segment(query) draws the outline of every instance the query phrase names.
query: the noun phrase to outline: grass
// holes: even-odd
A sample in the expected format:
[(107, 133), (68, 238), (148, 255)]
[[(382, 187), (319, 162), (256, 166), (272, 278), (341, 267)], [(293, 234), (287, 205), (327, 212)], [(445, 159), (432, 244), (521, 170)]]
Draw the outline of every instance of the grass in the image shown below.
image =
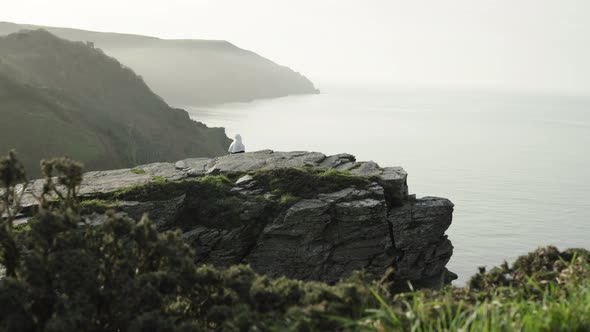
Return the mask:
[(84, 200), (80, 202), (80, 206), (83, 213), (103, 213), (109, 210), (118, 208), (121, 204), (117, 201), (101, 199), (91, 199), (89, 200)]
[[(510, 270), (507, 266), (492, 269), (489, 273), (481, 272), (472, 278), (467, 287), (463, 288), (448, 287), (440, 291), (423, 290), (396, 295), (390, 302), (373, 290), (373, 296), (381, 303), (379, 308), (365, 310), (365, 317), (358, 319), (335, 318), (352, 331), (537, 331), (590, 331), (590, 260), (584, 251), (580, 251), (583, 255), (578, 257), (576, 253), (569, 255), (567, 251), (555, 257), (549, 257), (556, 252), (550, 247), (519, 258)], [(503, 280), (499, 277), (499, 271), (514, 278)], [(522, 273), (525, 269), (530, 274)]]
[(386, 331), (397, 331), (402, 330), (417, 331), (590, 331), (590, 285), (587, 280), (583, 283), (568, 285), (561, 289), (555, 287), (545, 290), (541, 299), (533, 301), (520, 291), (513, 289), (507, 291), (510, 296), (495, 294), (488, 299), (473, 304), (453, 298), (450, 291), (441, 291), (435, 299), (425, 297), (423, 292), (414, 292), (410, 300), (400, 305), (388, 305), (380, 296), (379, 299), (383, 304), (380, 309), (367, 311), (369, 315), (358, 321), (350, 321), (349, 326), (353, 326), (357, 330)]
[(160, 176), (153, 176), (152, 179), (152, 181), (160, 183), (168, 182), (167, 181), (164, 177)]
[(232, 182), (224, 175), (217, 175), (179, 181), (168, 181), (164, 178), (160, 176), (153, 176), (151, 182), (144, 184), (121, 188), (114, 192), (105, 196), (106, 199), (119, 200), (144, 201), (150, 201), (165, 200), (173, 198), (185, 193), (191, 192), (196, 193), (200, 191), (204, 194), (211, 193), (212, 190), (218, 192), (228, 190)]
[(141, 175), (142, 174), (146, 174), (145, 170), (137, 168), (134, 168), (129, 171), (135, 174)]
[(305, 198), (310, 198), (318, 194), (335, 192), (350, 187), (363, 188), (367, 188), (372, 181), (368, 179), (354, 176), (347, 172), (332, 170), (325, 171), (316, 169), (306, 168), (286, 168), (284, 169), (279, 169), (260, 171), (254, 174), (254, 179), (263, 187), (275, 193), (282, 194)]
[(279, 205), (282, 206), (291, 206), (298, 202), (301, 198), (294, 196), (290, 194), (284, 194), (280, 197), (279, 201)]

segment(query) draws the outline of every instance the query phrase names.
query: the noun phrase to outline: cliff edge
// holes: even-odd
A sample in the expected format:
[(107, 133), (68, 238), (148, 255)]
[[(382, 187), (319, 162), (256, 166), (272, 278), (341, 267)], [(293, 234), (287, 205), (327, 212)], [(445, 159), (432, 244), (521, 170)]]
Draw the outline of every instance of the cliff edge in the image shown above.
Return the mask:
[[(347, 154), (329, 156), (315, 152), (277, 152), (266, 150), (214, 158), (193, 158), (171, 163), (155, 163), (127, 169), (86, 173), (80, 191), (84, 213), (92, 223), (100, 223), (104, 217), (100, 214), (109, 208), (137, 219), (147, 212), (161, 230), (180, 229), (186, 242), (195, 248), (200, 262), (222, 267), (238, 264), (249, 264), (255, 271), (275, 277), (282, 276), (304, 280), (318, 280), (332, 283), (349, 276), (356, 270), (363, 270), (375, 279), (381, 277), (389, 267), (395, 267), (395, 280), (410, 280), (415, 286), (436, 288), (448, 283), (453, 276), (445, 267), (453, 252), (453, 247), (445, 232), (452, 222), (453, 205), (448, 199), (433, 197), (416, 198), (408, 194), (407, 173), (400, 167), (379, 167), (375, 162), (357, 162), (354, 156)], [(39, 190), (42, 180), (32, 182), (27, 191), (32, 192)], [(30, 210), (37, 203), (28, 195), (24, 205)]]

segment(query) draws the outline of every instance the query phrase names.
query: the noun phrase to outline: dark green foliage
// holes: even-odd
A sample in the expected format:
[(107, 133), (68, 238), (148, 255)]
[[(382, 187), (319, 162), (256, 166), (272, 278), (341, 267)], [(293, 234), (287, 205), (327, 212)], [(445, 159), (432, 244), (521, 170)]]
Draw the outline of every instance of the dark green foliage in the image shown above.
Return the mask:
[[(284, 316), (288, 315), (294, 324), (308, 330), (323, 330), (336, 328), (337, 324), (325, 315), (344, 315), (358, 318), (367, 298), (367, 290), (362, 285), (344, 284), (333, 286), (282, 279), (273, 280), (259, 276), (246, 266), (236, 266), (223, 271), (207, 266), (196, 267), (191, 249), (183, 243), (179, 232), (159, 233), (151, 222), (145, 219), (137, 223), (129, 219), (110, 215), (104, 225), (93, 227), (79, 227), (80, 218), (61, 211), (42, 211), (21, 241), (28, 250), (21, 260), (17, 279), (9, 278), (0, 281), (0, 306), (7, 309), (2, 312), (8, 325), (34, 321), (35, 328), (44, 331), (82, 330), (87, 331), (153, 331), (183, 331), (193, 326), (226, 330), (247, 329), (257, 326), (260, 330), (283, 329), (290, 325)], [(11, 287), (10, 292), (1, 287)]]
[[(160, 232), (146, 216), (138, 222), (107, 211), (105, 223), (91, 226), (79, 213), (86, 207), (107, 207), (117, 204), (112, 200), (78, 201), (76, 195), (81, 179), (81, 165), (61, 157), (42, 164), (46, 179), (38, 213), (24, 226), (13, 227), (13, 219), (9, 216), (2, 219), (4, 232), (0, 234), (0, 247), (7, 274), (0, 282), (0, 331), (303, 331), (411, 330), (426, 331), (509, 331), (513, 330), (534, 331), (587, 331), (590, 327), (590, 256), (586, 250), (559, 251), (554, 247), (543, 248), (518, 259), (512, 267), (506, 265), (476, 275), (466, 288), (447, 287), (441, 291), (424, 290), (393, 295), (388, 292), (389, 284), (367, 283), (361, 272), (334, 285), (260, 276), (247, 266), (232, 266), (224, 270), (197, 264), (195, 253), (182, 239), (180, 231)], [(212, 207), (202, 213), (213, 218), (236, 203), (230, 193), (231, 181), (224, 176), (211, 176), (196, 180), (177, 182), (155, 182), (115, 193), (122, 199), (147, 199), (152, 195), (163, 195), (167, 192), (211, 196)], [(16, 157), (0, 160), (0, 179), (23, 179)], [(301, 194), (306, 190), (288, 184), (275, 182), (276, 188), (292, 189)], [(17, 184), (17, 180), (5, 180), (10, 184)], [(61, 198), (50, 202), (50, 197)]]
[[(207, 266), (197, 266), (195, 256), (191, 248), (183, 242), (180, 232), (158, 232), (155, 225), (145, 217), (139, 222), (108, 212), (104, 224), (91, 226), (79, 215), (80, 208), (91, 205), (98, 206), (109, 205), (112, 201), (88, 201), (79, 203), (76, 196), (81, 179), (80, 165), (68, 159), (61, 158), (42, 163), (46, 179), (39, 211), (16, 236), (18, 254), (13, 257), (15, 271), (0, 281), (1, 328), (12, 331), (74, 331), (186, 331), (198, 329), (231, 330), (260, 330), (283, 329), (294, 326), (301, 330), (323, 330), (336, 328), (338, 324), (330, 319), (328, 315), (342, 315), (358, 317), (370, 299), (366, 285), (347, 283), (331, 286), (320, 283), (307, 283), (281, 278), (273, 280), (256, 274), (249, 267), (237, 266), (222, 270)], [(224, 194), (230, 183), (226, 177), (214, 176), (180, 183), (156, 182), (139, 190), (135, 188), (117, 194), (127, 198), (160, 192), (166, 186), (174, 185), (188, 193), (203, 190), (213, 196)], [(60, 198), (47, 204), (50, 195)]]
[[(11, 151), (8, 156), (4, 156), (0, 158), (0, 188), (8, 188), (13, 187), (26, 181), (24, 166), (17, 160), (15, 151)], [(4, 195), (10, 194), (8, 192), (4, 192)]]
[(316, 169), (305, 169), (284, 168), (271, 170), (259, 171), (253, 175), (260, 185), (270, 190), (283, 194), (289, 194), (293, 196), (305, 198), (310, 198), (320, 193), (330, 193), (350, 187), (365, 188), (372, 182), (369, 179), (353, 176), (348, 173), (334, 170), (323, 171)]
[(30, 293), (23, 282), (11, 278), (0, 280), (0, 309), (0, 331), (34, 331), (34, 327), (35, 325), (31, 316), (26, 309), (28, 305), (28, 299), (27, 298)]
[(588, 251), (583, 249), (570, 249), (564, 252), (560, 252), (556, 247), (549, 246), (544, 248), (540, 248), (533, 252), (518, 258), (511, 267), (505, 262), (502, 266), (493, 268), (487, 273), (484, 268), (480, 268), (480, 272), (472, 277), (468, 283), (470, 289), (489, 292), (502, 287), (516, 287), (525, 289), (532, 294), (542, 295), (545, 285), (552, 284), (561, 284), (568, 283), (572, 277), (577, 276), (590, 277), (590, 271), (586, 274), (581, 273), (584, 271), (568, 271), (573, 267), (585, 265), (590, 265), (590, 255)]
[(59, 205), (63, 205), (63, 208), (72, 210), (78, 212), (79, 207), (78, 192), (79, 187), (82, 181), (82, 171), (83, 167), (81, 163), (72, 160), (66, 157), (61, 158), (57, 158), (41, 161), (41, 170), (45, 180), (42, 193), (40, 199), (40, 204), (42, 208), (47, 208), (49, 204), (53, 204), (56, 197)]
[(81, 42), (71, 42), (58, 38), (44, 30), (24, 31), (7, 36), (0, 36), (0, 107), (2, 114), (0, 125), (0, 150), (17, 149), (23, 156), (22, 161), (29, 174), (35, 177), (39, 176), (38, 163), (40, 159), (64, 154), (81, 161), (91, 170), (122, 168), (157, 161), (176, 161), (183, 158), (202, 156), (212, 157), (224, 154), (230, 142), (221, 128), (208, 128), (204, 124), (190, 120), (187, 112), (169, 106), (149, 89), (143, 80), (132, 71), (104, 53)]
[[(13, 222), (20, 209), (20, 204), (26, 184), (26, 177), (23, 165), (17, 160), (15, 151), (11, 151), (6, 157), (0, 157), (0, 261), (6, 268), (6, 272), (7, 276), (15, 276), (18, 260), (20, 254), (14, 236)], [(23, 186), (22, 191), (18, 189), (19, 184)]]
[(13, 229), (14, 233), (18, 233), (23, 232), (30, 230), (30, 224), (28, 223), (20, 223), (22, 224), (14, 225)]

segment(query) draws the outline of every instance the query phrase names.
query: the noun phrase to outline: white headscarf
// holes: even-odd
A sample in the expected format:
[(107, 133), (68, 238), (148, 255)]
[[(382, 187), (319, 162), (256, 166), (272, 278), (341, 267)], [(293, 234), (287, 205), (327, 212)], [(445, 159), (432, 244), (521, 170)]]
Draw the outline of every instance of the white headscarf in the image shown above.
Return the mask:
[(230, 146), (228, 150), (229, 153), (245, 152), (245, 147), (242, 141), (241, 135), (237, 134), (236, 136), (235, 134), (235, 139), (233, 143)]

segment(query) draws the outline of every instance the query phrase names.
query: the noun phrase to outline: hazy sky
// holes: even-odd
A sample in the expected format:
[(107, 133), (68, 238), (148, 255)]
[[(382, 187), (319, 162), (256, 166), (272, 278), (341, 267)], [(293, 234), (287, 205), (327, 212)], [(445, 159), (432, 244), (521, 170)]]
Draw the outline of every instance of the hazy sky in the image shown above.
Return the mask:
[(303, 73), (321, 86), (338, 82), (382, 85), (464, 87), (551, 91), (590, 94), (590, 1), (586, 0), (335, 0), (171, 0), (162, 1), (129, 0), (1, 0), (0, 21), (71, 27), (102, 31), (126, 32), (170, 38), (225, 39)]

